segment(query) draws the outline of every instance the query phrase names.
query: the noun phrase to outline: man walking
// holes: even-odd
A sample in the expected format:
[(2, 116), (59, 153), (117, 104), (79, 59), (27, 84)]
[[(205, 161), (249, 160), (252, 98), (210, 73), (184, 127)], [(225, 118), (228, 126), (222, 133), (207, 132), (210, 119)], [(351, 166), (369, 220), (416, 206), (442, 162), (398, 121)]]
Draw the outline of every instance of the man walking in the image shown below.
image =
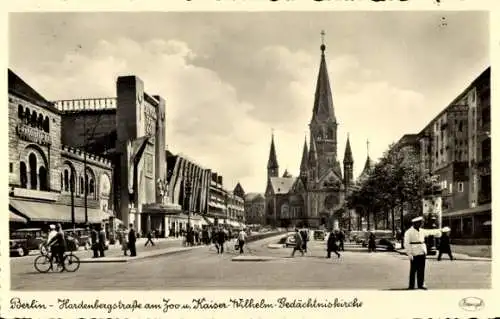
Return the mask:
[(296, 227), (294, 237), (295, 241), (295, 245), (292, 252), (291, 257), (293, 258), (296, 251), (298, 250), (300, 251), (302, 256), (304, 256), (303, 244), (302, 240), (302, 236), (297, 228)]
[(345, 238), (345, 234), (341, 229), (338, 234), (339, 248), (338, 246), (339, 250), (344, 251), (344, 244)]
[(306, 254), (307, 252), (307, 243), (309, 239), (308, 231), (307, 228), (303, 228), (300, 232), (300, 234), (302, 238), (302, 249), (303, 249)]
[(244, 245), (246, 240), (246, 235), (247, 237), (245, 230), (242, 228), (239, 233), (238, 236), (238, 242), (240, 254), (242, 254), (244, 253), (243, 248)]
[(152, 236), (153, 238), (151, 231), (149, 231), (147, 235), (147, 240), (145, 244), (145, 248), (148, 244), (149, 243), (151, 243), (152, 246), (155, 246), (154, 242), (152, 240)]
[(404, 239), (404, 246), (410, 262), (409, 284), (408, 289), (414, 289), (415, 281), (415, 273), (417, 277), (417, 285), (418, 289), (426, 290), (428, 289), (424, 286), (425, 266), (427, 250), (425, 241), (425, 237), (432, 236), (441, 237), (441, 229), (431, 230), (420, 229), (424, 218), (420, 216), (415, 218), (411, 221), (413, 225), (405, 232)]
[(129, 226), (128, 239), (128, 243), (130, 252), (130, 256), (132, 257), (136, 256), (136, 234), (132, 224), (131, 222)]
[(215, 236), (216, 246), (218, 255), (219, 254), (223, 254), (224, 252), (224, 246), (226, 239), (227, 236), (226, 233), (222, 227), (219, 227), (219, 229)]
[(104, 250), (105, 250), (106, 240), (106, 235), (104, 230), (103, 230), (101, 226), (100, 229), (98, 236), (98, 243), (99, 253), (99, 257), (105, 257)]
[(93, 226), (91, 232), (91, 246), (93, 253), (93, 257), (91, 258), (97, 258), (99, 257), (98, 254), (99, 249), (98, 244), (98, 233), (95, 226)]
[(451, 250), (450, 240), (449, 233), (452, 230), (448, 227), (444, 227), (442, 230), (442, 235), (439, 242), (439, 252), (437, 260), (440, 261), (444, 253), (448, 254), (450, 260), (453, 260), (453, 256)]
[(328, 237), (327, 242), (327, 258), (331, 258), (331, 252), (334, 252), (337, 256), (339, 259), (341, 255), (338, 252), (339, 248), (337, 245), (337, 236), (336, 232), (332, 231), (331, 231)]

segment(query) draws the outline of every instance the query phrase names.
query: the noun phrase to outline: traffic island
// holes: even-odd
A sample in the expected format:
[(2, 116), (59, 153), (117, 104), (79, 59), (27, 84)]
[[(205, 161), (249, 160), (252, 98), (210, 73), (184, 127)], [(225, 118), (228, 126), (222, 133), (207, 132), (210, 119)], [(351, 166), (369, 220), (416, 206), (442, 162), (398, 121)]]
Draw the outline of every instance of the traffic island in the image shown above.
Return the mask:
[(140, 253), (139, 255), (134, 257), (128, 256), (115, 256), (96, 258), (85, 258), (80, 260), (80, 263), (121, 263), (155, 257), (174, 254), (192, 250), (197, 248), (206, 247), (204, 246), (196, 246), (192, 247), (176, 247), (161, 249), (150, 251)]
[(237, 262), (263, 262), (281, 259), (281, 258), (272, 257), (264, 256), (238, 256), (232, 258), (232, 261)]

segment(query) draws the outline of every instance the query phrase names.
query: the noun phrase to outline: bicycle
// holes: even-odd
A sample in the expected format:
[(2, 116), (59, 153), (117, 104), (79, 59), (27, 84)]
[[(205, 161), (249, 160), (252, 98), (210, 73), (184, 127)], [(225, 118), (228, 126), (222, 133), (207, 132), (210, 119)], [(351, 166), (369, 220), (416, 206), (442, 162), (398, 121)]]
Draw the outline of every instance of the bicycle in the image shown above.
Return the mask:
[[(53, 260), (51, 252), (45, 247), (41, 249), (41, 255), (37, 257), (34, 261), (34, 266), (37, 271), (41, 273), (46, 273), (50, 271), (50, 270), (54, 270)], [(57, 262), (57, 269), (60, 273), (66, 270), (68, 272), (74, 272), (78, 270), (80, 266), (80, 262), (79, 258), (71, 252), (64, 254), (62, 263)]]

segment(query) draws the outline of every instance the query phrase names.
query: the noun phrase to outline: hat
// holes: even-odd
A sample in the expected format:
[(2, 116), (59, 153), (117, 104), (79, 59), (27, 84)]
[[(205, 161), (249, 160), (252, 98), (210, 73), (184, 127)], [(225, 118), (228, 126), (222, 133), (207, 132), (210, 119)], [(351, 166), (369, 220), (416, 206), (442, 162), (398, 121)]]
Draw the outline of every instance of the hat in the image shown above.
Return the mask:
[(423, 221), (423, 217), (421, 216), (414, 218), (410, 221), (413, 223), (421, 221)]
[(49, 226), (50, 229), (54, 230), (56, 228), (55, 225), (51, 224)]
[(442, 232), (449, 232), (452, 230), (450, 228), (446, 226), (447, 227), (442, 228)]

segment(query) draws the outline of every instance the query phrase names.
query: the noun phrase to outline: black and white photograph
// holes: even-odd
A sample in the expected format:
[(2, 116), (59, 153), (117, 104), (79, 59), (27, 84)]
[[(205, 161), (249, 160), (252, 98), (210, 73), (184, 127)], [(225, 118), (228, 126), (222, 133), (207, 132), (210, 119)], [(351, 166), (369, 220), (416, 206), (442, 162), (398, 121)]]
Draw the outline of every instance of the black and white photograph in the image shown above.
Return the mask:
[(416, 291), (492, 289), (492, 231), (490, 14), (486, 11), (435, 11), (225, 12), (20, 12), (8, 14), (8, 176), (10, 289), (14, 292), (112, 291), (117, 297), (121, 291), (319, 290), (396, 291), (410, 298)]

